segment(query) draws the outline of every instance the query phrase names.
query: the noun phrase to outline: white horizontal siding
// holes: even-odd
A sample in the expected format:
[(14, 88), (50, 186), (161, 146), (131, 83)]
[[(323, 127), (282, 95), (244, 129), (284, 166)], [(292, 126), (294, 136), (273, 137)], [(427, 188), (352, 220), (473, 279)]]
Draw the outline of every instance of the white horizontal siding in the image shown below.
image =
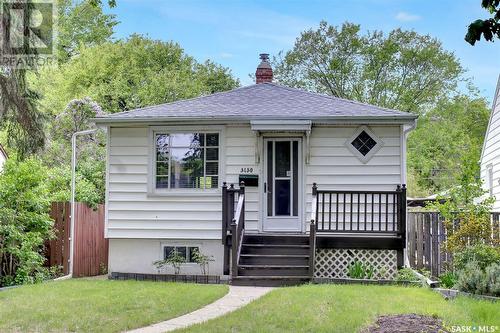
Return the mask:
[[(493, 105), (487, 132), (485, 136), (485, 142), (484, 142), (481, 160), (481, 177), (485, 190), (489, 190), (488, 173), (488, 165), (491, 165), (492, 169), (492, 194), (496, 199), (493, 206), (493, 210), (500, 211), (500, 96), (497, 96), (495, 105)], [(497, 93), (500, 94), (500, 91), (497, 86)]]
[(166, 196), (157, 196), (148, 194), (148, 181), (151, 176), (148, 172), (148, 166), (150, 162), (149, 153), (151, 145), (148, 127), (132, 128), (122, 128), (112, 127), (110, 131), (108, 177), (107, 230), (109, 238), (146, 238), (219, 239), (221, 224), (221, 203), (220, 192), (209, 195), (203, 195), (170, 194)]
[(313, 183), (317, 183), (319, 189), (328, 190), (395, 190), (397, 185), (401, 183), (402, 175), (401, 160), (401, 130), (399, 126), (373, 126), (369, 128), (383, 141), (383, 146), (366, 164), (361, 162), (347, 147), (347, 142), (355, 132), (358, 127), (313, 127), (310, 142), (310, 162), (305, 168), (305, 188), (306, 197), (305, 220), (310, 216), (311, 208), (311, 195)]
[[(170, 193), (166, 196), (148, 195), (148, 181), (151, 176), (148, 172), (150, 143), (148, 127), (132, 128), (118, 128), (114, 127), (110, 129), (107, 222), (108, 238), (121, 238), (219, 239), (221, 224), (221, 199), (220, 192), (210, 195), (195, 193), (191, 195)], [(384, 142), (384, 146), (365, 164), (359, 161), (346, 146), (346, 142), (358, 127), (336, 127), (313, 127), (310, 139), (310, 163), (304, 167), (305, 203), (304, 215), (310, 215), (311, 183), (316, 182), (321, 189), (382, 190), (393, 190), (401, 181), (401, 150), (400, 126), (375, 126), (370, 129)], [(262, 182), (262, 165), (256, 162), (257, 139), (249, 125), (227, 125), (221, 138), (221, 151), (225, 151), (225, 155), (222, 159), (224, 174), (221, 175), (221, 181), (237, 184), (242, 168), (253, 168), (252, 174), (259, 174)], [(258, 230), (260, 225), (260, 213), (262, 208), (260, 187), (246, 187), (246, 230)]]
[[(226, 126), (226, 154), (225, 167), (226, 171), (225, 180), (228, 184), (234, 183), (236, 185), (239, 180), (239, 176), (242, 168), (253, 168), (252, 174), (261, 174), (260, 165), (256, 163), (256, 151), (257, 141), (256, 136), (251, 129), (249, 125), (245, 126)], [(246, 229), (256, 231), (259, 227), (259, 214), (261, 208), (259, 187), (246, 187), (246, 205), (245, 215), (246, 221)]]

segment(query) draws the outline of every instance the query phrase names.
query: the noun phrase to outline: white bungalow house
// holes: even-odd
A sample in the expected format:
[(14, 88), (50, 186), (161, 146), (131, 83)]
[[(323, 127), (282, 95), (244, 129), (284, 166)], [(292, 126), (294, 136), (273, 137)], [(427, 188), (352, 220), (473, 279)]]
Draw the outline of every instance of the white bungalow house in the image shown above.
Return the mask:
[(118, 113), (95, 119), (97, 125), (107, 128), (108, 141), (105, 233), (109, 241), (109, 270), (112, 277), (151, 276), (158, 273), (152, 263), (177, 250), (187, 261), (181, 268), (181, 274), (200, 274), (200, 268), (192, 261), (195, 248), (214, 258), (209, 270), (210, 274), (230, 277), (233, 283), (246, 284), (300, 282), (315, 277), (343, 277), (354, 259), (376, 265), (381, 276), (394, 274), (397, 266), (402, 266), (405, 242), (406, 198), (404, 185), (406, 181), (406, 140), (408, 132), (415, 127), (416, 115), (292, 88), (272, 83), (272, 71), (267, 54), (262, 54), (256, 73), (256, 84), (220, 93)]
[(500, 74), (498, 80), (489, 121), (483, 145), (480, 162), (481, 166), (481, 178), (483, 182), (483, 186), (490, 196), (495, 196), (495, 201), (493, 207), (493, 211), (500, 212)]

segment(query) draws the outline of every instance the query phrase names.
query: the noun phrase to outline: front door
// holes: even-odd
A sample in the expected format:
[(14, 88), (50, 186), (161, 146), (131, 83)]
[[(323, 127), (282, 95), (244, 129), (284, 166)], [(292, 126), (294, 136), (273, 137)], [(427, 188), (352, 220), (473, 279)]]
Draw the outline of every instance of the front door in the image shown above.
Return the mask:
[(301, 225), (299, 217), (301, 209), (300, 204), (301, 195), (300, 190), (302, 166), (301, 149), (301, 138), (295, 138), (291, 139), (285, 138), (265, 138), (264, 143), (264, 208), (263, 231), (283, 231), (296, 232), (301, 231)]

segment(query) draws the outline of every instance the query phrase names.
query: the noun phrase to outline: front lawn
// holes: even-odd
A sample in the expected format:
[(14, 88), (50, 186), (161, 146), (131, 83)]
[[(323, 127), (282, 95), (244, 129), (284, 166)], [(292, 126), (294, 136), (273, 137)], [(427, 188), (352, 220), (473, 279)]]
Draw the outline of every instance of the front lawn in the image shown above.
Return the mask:
[(222, 285), (205, 285), (140, 281), (124, 281), (75, 279), (70, 280), (32, 285), (6, 290), (0, 292), (0, 332), (120, 332), (124, 330), (140, 327), (175, 317), (192, 311), (214, 301), (227, 293), (229, 287)]
[(438, 316), (444, 320), (445, 325), (492, 325), (500, 327), (500, 303), (494, 303), (487, 301), (480, 301), (462, 297), (448, 302), (435, 292), (423, 288), (391, 286), (337, 285), (306, 285), (299, 287), (283, 288), (275, 290), (260, 299), (237, 311), (204, 324), (200, 324), (181, 331), (184, 332), (329, 332), (356, 332), (374, 322), (377, 316), (384, 314), (415, 313)]

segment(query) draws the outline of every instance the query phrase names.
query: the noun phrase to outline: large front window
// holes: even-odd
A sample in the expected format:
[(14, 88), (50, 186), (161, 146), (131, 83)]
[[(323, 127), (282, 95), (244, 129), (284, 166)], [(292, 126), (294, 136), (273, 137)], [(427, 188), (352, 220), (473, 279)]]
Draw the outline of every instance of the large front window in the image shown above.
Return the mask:
[(175, 188), (192, 189), (209, 189), (218, 187), (219, 159), (219, 133), (155, 133), (155, 174), (156, 188), (161, 189)]

